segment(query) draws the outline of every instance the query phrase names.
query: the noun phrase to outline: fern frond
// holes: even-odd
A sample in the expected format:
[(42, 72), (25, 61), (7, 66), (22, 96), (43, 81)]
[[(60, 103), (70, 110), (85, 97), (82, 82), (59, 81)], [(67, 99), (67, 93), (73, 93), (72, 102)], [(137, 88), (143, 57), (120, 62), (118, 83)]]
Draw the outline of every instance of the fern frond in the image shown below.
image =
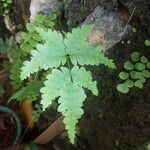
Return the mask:
[(71, 143), (74, 143), (74, 140), (76, 132), (76, 125), (81, 117), (83, 113), (83, 109), (81, 108), (83, 104), (83, 101), (85, 101), (86, 96), (84, 92), (83, 88), (82, 88), (78, 86), (74, 83), (70, 82), (70, 83), (59, 90), (59, 93), (61, 97), (59, 98), (58, 103), (60, 104), (58, 108), (58, 111), (62, 113), (64, 117), (64, 121), (65, 127), (68, 131), (69, 138)]
[(41, 36), (44, 41), (46, 41), (46, 42), (49, 46), (50, 47), (51, 47), (55, 50), (60, 52), (60, 54), (63, 50), (63, 53), (65, 48), (63, 35), (59, 32), (55, 30), (48, 29), (48, 31), (43, 30), (45, 29), (40, 28), (36, 28), (36, 30), (40, 36)]
[(26, 98), (27, 98), (31, 101), (37, 100), (36, 99), (39, 94), (40, 90), (43, 85), (43, 81), (36, 81), (32, 80), (34, 81), (29, 82), (26, 86), (22, 87), (22, 89), (18, 91), (13, 95), (10, 97), (9, 101), (14, 99), (18, 101), (22, 101)]
[(81, 67), (80, 70), (78, 66), (75, 66), (71, 71), (72, 78), (74, 83), (81, 87), (89, 89), (94, 95), (98, 95), (98, 89), (97, 91), (96, 81), (93, 82), (92, 79), (93, 81), (91, 74), (91, 72), (90, 71), (86, 71), (84, 67)]
[(22, 81), (23, 80), (25, 79), (35, 72), (39, 71), (39, 67), (36, 61), (32, 60), (31, 61), (27, 61), (23, 62), (23, 66), (24, 65), (21, 69), (20, 77)]
[(112, 60), (107, 58), (102, 52), (100, 47), (98, 46), (96, 47), (92, 45), (88, 42), (88, 37), (92, 29), (92, 26), (84, 25), (79, 28), (79, 27), (72, 30), (72, 33), (67, 33), (66, 38), (64, 41), (66, 48), (67, 54), (69, 54), (71, 61), (74, 64), (72, 65), (77, 65), (78, 62), (81, 65), (96, 65), (103, 64), (111, 68), (115, 68), (115, 65)]
[(42, 98), (41, 104), (43, 105), (43, 109), (45, 109), (52, 104), (52, 101), (56, 99), (56, 98), (60, 96), (58, 103), (60, 104), (58, 108), (58, 111), (62, 113), (64, 117), (65, 117), (64, 122), (68, 131), (69, 137), (72, 142), (73, 142), (75, 135), (75, 127), (79, 119), (83, 113), (82, 106), (86, 96), (84, 93), (84, 89), (82, 88), (87, 88), (93, 92), (96, 96), (98, 93), (98, 91), (96, 86), (96, 82), (93, 82), (92, 79), (90, 72), (86, 71), (84, 67), (80, 68), (76, 66), (75, 66), (70, 70), (65, 67), (61, 67), (61, 70), (55, 69), (52, 70), (52, 74), (47, 75), (47, 79), (45, 82), (45, 87), (41, 88)]
[(56, 15), (44, 15), (38, 14), (40, 15), (36, 15), (34, 19), (31, 23), (28, 23), (26, 24), (27, 32), (22, 32), (22, 40), (23, 40), (20, 46), (20, 47), (24, 52), (29, 53), (30, 53), (32, 49), (34, 49), (39, 42), (42, 43), (43, 43), (41, 36), (37, 33), (36, 28), (40, 27), (41, 28), (47, 31), (49, 27), (50, 28), (53, 29), (55, 24)]
[[(102, 51), (99, 51), (99, 63), (104, 65), (112, 69), (116, 68), (116, 66), (112, 59), (111, 59), (106, 56), (105, 55)], [(95, 48), (98, 50), (99, 50), (99, 47)]]
[[(37, 45), (37, 49), (32, 51), (31, 54), (32, 56), (30, 61), (26, 61), (24, 62), (24, 66), (22, 67), (21, 78), (22, 79), (26, 79), (24, 78), (28, 77), (35, 72), (39, 71), (39, 69), (44, 69), (46, 70), (50, 68), (58, 68), (61, 64), (65, 64), (66, 60), (65, 54), (66, 56), (65, 49), (64, 45), (60, 46), (61, 45), (57, 44), (59, 46), (54, 46), (53, 44), (55, 43), (51, 43), (51, 45), (43, 44), (45, 45), (39, 44)], [(58, 40), (59, 42), (59, 37)]]
[(52, 70), (52, 74), (49, 74), (47, 77), (47, 79), (44, 83), (45, 85), (46, 86), (41, 89), (42, 97), (41, 105), (42, 104), (43, 106), (44, 111), (45, 109), (46, 108), (52, 104), (52, 100), (54, 100), (59, 96), (59, 92), (58, 92), (60, 88), (61, 88), (67, 84), (71, 82), (71, 80), (70, 71), (66, 68), (61, 68), (61, 70), (55, 69)]
[[(98, 95), (98, 91), (96, 85), (96, 81), (93, 81), (90, 71), (86, 71), (84, 67), (79, 68), (76, 64), (85, 65), (96, 65), (103, 64), (111, 68), (115, 68), (115, 65), (112, 60), (107, 58), (103, 53), (99, 46), (95, 47), (88, 42), (88, 37), (94, 26), (84, 25), (73, 29), (71, 33), (66, 33), (65, 37), (59, 32), (48, 29), (47, 33), (44, 29), (36, 28), (37, 31), (41, 37), (45, 42), (45, 44), (38, 44), (35, 50), (32, 50), (31, 55), (31, 60), (24, 62), (24, 66), (22, 67), (21, 78), (24, 79), (29, 76), (33, 73), (38, 71), (41, 69), (52, 69), (52, 73), (47, 76), (47, 79), (44, 84), (45, 86), (40, 90), (42, 94), (42, 98), (41, 103), (43, 106), (43, 110), (44, 110), (53, 103), (51, 102), (57, 98), (58, 98), (59, 108), (58, 106), (58, 111), (62, 113), (64, 117), (64, 121), (71, 142), (73, 143), (76, 131), (75, 128), (77, 123), (79, 119), (83, 113), (82, 106), (86, 96), (84, 92), (84, 88), (89, 89), (94, 95)], [(59, 69), (55, 69), (63, 65), (65, 65), (66, 61), (68, 62), (68, 68), (62, 67)], [(70, 62), (74, 65), (72, 69), (69, 68), (71, 67)]]
[(10, 74), (11, 84), (15, 90), (21, 87), (22, 83), (21, 78), (20, 80), (20, 75), (22, 64), (23, 66), (22, 57), (24, 57), (24, 53), (25, 54), (22, 50), (21, 52), (20, 50), (16, 45), (16, 47), (12, 49), (9, 51), (9, 55), (8, 55), (10, 60), (11, 60), (12, 63), (11, 64)]

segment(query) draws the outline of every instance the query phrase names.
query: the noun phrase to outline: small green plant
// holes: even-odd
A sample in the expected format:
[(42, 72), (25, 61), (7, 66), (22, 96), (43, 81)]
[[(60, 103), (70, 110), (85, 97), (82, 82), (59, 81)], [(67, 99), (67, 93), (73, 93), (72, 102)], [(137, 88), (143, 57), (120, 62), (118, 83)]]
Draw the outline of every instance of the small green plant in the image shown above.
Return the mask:
[(28, 99), (32, 102), (36, 100), (39, 95), (40, 88), (43, 86), (43, 81), (31, 80), (33, 81), (28, 82), (26, 86), (24, 86), (12, 96), (9, 100), (10, 100), (14, 99), (20, 102), (25, 99), (27, 98)]
[(150, 40), (148, 39), (146, 39), (144, 43), (145, 43), (146, 46), (150, 46)]
[(119, 76), (121, 80), (122, 80), (125, 82), (117, 85), (117, 90), (123, 93), (128, 93), (130, 89), (131, 88), (135, 86), (136, 87), (140, 89), (144, 88), (143, 87), (143, 85), (146, 81), (146, 79), (150, 78), (150, 61), (148, 61), (148, 59), (144, 56), (139, 56), (141, 55), (137, 52), (133, 52), (131, 56), (131, 61), (127, 61), (124, 63), (124, 67), (125, 71), (120, 72)]
[[(43, 43), (44, 41), (36, 31), (35, 28), (38, 27), (39, 27), (46, 31), (49, 29), (47, 28), (51, 28), (53, 29), (55, 25), (56, 16), (54, 15), (37, 15), (33, 21), (33, 22), (26, 24), (27, 31), (26, 32), (22, 32), (22, 41), (20, 45), (21, 46), (16, 46), (12, 48), (9, 52), (9, 56), (11, 63), (12, 61), (11, 66), (10, 73), (11, 85), (13, 86), (13, 90), (14, 94), (11, 96), (9, 100), (15, 100), (19, 102), (21, 102), (25, 99), (27, 98), (32, 103), (33, 107), (39, 102), (36, 103), (37, 99), (39, 99), (39, 95), (40, 89), (43, 85), (43, 79), (42, 79), (39, 77), (43, 74), (41, 72), (40, 75), (36, 74), (32, 75), (29, 80), (21, 81), (20, 76), (21, 68), (23, 65), (23, 61), (27, 59), (28, 59), (31, 49), (34, 49), (38, 43)], [(33, 117), (35, 122), (38, 121), (40, 114), (41, 114), (39, 108), (36, 108), (36, 106), (33, 115)], [(43, 76), (45, 75), (44, 73)]]
[(147, 149), (148, 150), (150, 150), (150, 144), (148, 144)]
[(137, 32), (137, 29), (134, 27), (132, 27), (132, 32), (135, 33)]
[(27, 32), (22, 32), (22, 41), (19, 48), (19, 46), (16, 46), (14, 49), (13, 47), (9, 53), (10, 58), (12, 62), (10, 73), (11, 85), (12, 83), (13, 88), (15, 91), (21, 87), (23, 86), (24, 82), (22, 82), (19, 76), (20, 76), (21, 68), (23, 65), (23, 61), (27, 59), (30, 51), (35, 48), (38, 42), (42, 43), (42, 40), (40, 36), (35, 30), (36, 27), (40, 27), (44, 29), (45, 31), (49, 29), (47, 28), (54, 28), (56, 16), (54, 15), (43, 15), (40, 14), (34, 17), (36, 18), (32, 21), (34, 22), (28, 23), (26, 24)]
[(11, 62), (10, 70), (10, 74), (11, 84), (13, 86), (13, 90), (15, 91), (19, 89), (23, 84), (23, 83), (20, 78), (19, 76), (21, 71), (21, 69), (19, 68), (21, 68), (23, 64), (22, 60), (26, 59), (25, 58), (26, 53), (25, 52), (20, 50), (18, 46), (16, 46), (12, 48), (9, 52), (9, 58)]
[(1, 0), (2, 2), (2, 4), (3, 8), (2, 6), (3, 11), (3, 15), (4, 17), (8, 15), (10, 12), (11, 8), (12, 0)]
[(63, 33), (53, 30), (49, 29), (46, 33), (46, 31), (40, 28), (36, 28), (36, 30), (40, 35), (42, 39), (46, 43), (36, 45), (36, 49), (31, 51), (31, 57), (30, 61), (24, 61), (21, 73), (21, 79), (24, 80), (32, 74), (41, 70), (46, 70), (51, 69), (51, 73), (47, 75), (46, 80), (44, 83), (44, 87), (41, 88), (42, 98), (41, 103), (44, 110), (52, 104), (52, 102), (58, 98), (58, 112), (62, 113), (64, 117), (64, 121), (65, 127), (68, 132), (69, 138), (72, 144), (74, 140), (76, 132), (76, 125), (84, 112), (82, 108), (84, 102), (86, 98), (86, 94), (84, 93), (84, 89), (89, 89), (94, 95), (98, 95), (98, 89), (97, 91), (96, 81), (93, 81), (92, 76), (90, 71), (86, 71), (84, 65), (97, 65), (102, 64), (111, 68), (115, 68), (115, 65), (112, 60), (107, 58), (102, 51), (102, 49), (98, 46), (91, 45), (88, 41), (88, 37), (93, 29), (93, 25), (83, 25), (80, 27), (74, 28), (70, 34), (70, 32), (61, 34)]
[(43, 112), (42, 107), (41, 105), (37, 104), (35, 104), (35, 108), (32, 113), (33, 119), (34, 122), (38, 122), (39, 119), (42, 112)]
[(40, 15), (35, 16), (34, 20), (32, 21), (34, 22), (28, 23), (26, 25), (27, 32), (22, 32), (22, 39), (23, 39), (21, 44), (20, 46), (21, 50), (26, 51), (24, 52), (30, 53), (32, 49), (36, 47), (37, 44), (41, 42), (42, 44), (42, 39), (40, 35), (37, 33), (36, 28), (39, 27), (45, 30), (46, 32), (48, 29), (49, 28), (53, 29), (55, 24), (56, 16), (57, 15), (44, 15), (38, 14)]

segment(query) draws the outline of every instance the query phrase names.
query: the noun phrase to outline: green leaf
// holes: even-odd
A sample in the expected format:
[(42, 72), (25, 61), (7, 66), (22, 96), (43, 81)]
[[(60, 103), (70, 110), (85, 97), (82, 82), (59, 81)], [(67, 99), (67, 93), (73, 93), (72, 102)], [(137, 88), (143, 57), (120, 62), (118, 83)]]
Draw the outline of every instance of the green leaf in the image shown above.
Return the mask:
[(128, 80), (127, 79), (125, 83), (128, 88), (132, 88), (134, 86), (134, 82), (129, 79)]
[(132, 29), (132, 32), (136, 33), (137, 31), (137, 30), (134, 26)]
[[(82, 88), (71, 82), (72, 83), (70, 83), (61, 89), (59, 91), (61, 97), (58, 99), (58, 103), (60, 104), (57, 111), (62, 112), (62, 113), (64, 117), (64, 121), (65, 127), (68, 131), (69, 138), (72, 144), (73, 142), (74, 144), (74, 140), (76, 132), (76, 124), (78, 123), (78, 119), (80, 119), (83, 113), (84, 113), (82, 108), (81, 108), (86, 97), (85, 93), (84, 95), (84, 90)], [(71, 94), (68, 94), (69, 93)]]
[(66, 34), (66, 38), (64, 41), (66, 48), (67, 53), (70, 57), (71, 61), (73, 65), (77, 65), (78, 62), (81, 65), (95, 65), (104, 64), (104, 65), (109, 67), (110, 68), (115, 68), (115, 65), (112, 60), (107, 58), (102, 52), (101, 48), (100, 47), (96, 47), (96, 48), (89, 43), (88, 41), (88, 37), (90, 34), (93, 28), (93, 26), (86, 25), (82, 25), (81, 27), (74, 28), (72, 31), (72, 33), (68, 33)]
[(144, 64), (140, 63), (136, 63), (135, 66), (136, 69), (140, 71), (144, 70), (146, 67)]
[(120, 79), (125, 80), (129, 78), (129, 74), (125, 72), (121, 72), (119, 75)]
[(11, 4), (12, 2), (12, 0), (7, 0), (7, 3)]
[(81, 67), (80, 70), (78, 66), (75, 66), (71, 71), (72, 78), (74, 83), (78, 84), (77, 85), (88, 89), (91, 90), (94, 95), (98, 95), (98, 91), (96, 85), (96, 80), (94, 83), (92, 80), (91, 72), (87, 71), (86, 71), (84, 67)]
[[(49, 43), (45, 44), (39, 44), (36, 46), (36, 50), (34, 50), (31, 52), (32, 58), (31, 56), (31, 61), (27, 61), (25, 62), (23, 68), (22, 66), (21, 78), (24, 79), (27, 77), (31, 76), (29, 75), (31, 74), (38, 71), (39, 69), (43, 69), (47, 70), (47, 69), (56, 67), (57, 69), (61, 64), (65, 64), (66, 62), (66, 56), (65, 47), (63, 43), (63, 38), (61, 34), (55, 31), (49, 30), (48, 35), (44, 35), (48, 37), (47, 42)], [(59, 40), (59, 45), (58, 43)], [(26, 72), (27, 70), (27, 74)]]
[(135, 62), (137, 62), (139, 59), (139, 53), (137, 52), (133, 52), (131, 56), (132, 60)]
[(148, 144), (147, 149), (148, 150), (150, 150), (150, 144)]
[(127, 70), (133, 70), (134, 69), (134, 65), (129, 61), (127, 61), (126, 63), (125, 61), (124, 68)]
[(20, 48), (16, 46), (17, 47), (13, 48), (9, 51), (9, 55), (8, 55), (10, 60), (12, 61), (10, 71), (10, 76), (9, 76), (11, 80), (11, 84), (15, 90), (16, 92), (16, 89), (20, 88), (23, 82), (21, 81), (20, 76), (21, 68), (23, 64), (22, 59), (23, 57), (24, 59), (24, 56), (25, 52), (20, 49)]
[(5, 3), (4, 2), (3, 7), (7, 7), (8, 5), (9, 4)]
[(138, 79), (142, 77), (142, 73), (140, 72), (135, 71), (131, 71), (130, 74), (131, 78), (134, 79)]
[(20, 46), (20, 48), (24, 51), (28, 53), (30, 53), (33, 48), (29, 43), (22, 43)]
[(146, 46), (150, 46), (150, 40), (146, 39), (148, 40), (144, 40), (146, 41), (144, 42)]
[[(78, 64), (77, 63), (77, 62), (82, 65), (86, 64), (89, 65), (89, 64), (94, 65), (99, 65), (100, 63), (105, 65), (111, 68), (115, 68), (115, 65), (111, 59), (109, 59), (100, 51), (98, 47), (96, 48), (92, 46), (87, 42), (86, 41), (88, 33), (87, 32), (89, 29), (92, 30), (91, 26), (82, 26), (81, 28), (73, 29), (73, 32), (72, 30), (73, 36), (71, 33), (67, 33), (69, 37), (71, 35), (70, 39), (66, 40), (65, 41), (66, 46), (65, 44), (64, 46), (64, 40), (62, 34), (56, 31), (49, 30), (46, 32), (42, 29), (41, 28), (37, 28), (37, 32), (39, 33), (43, 40), (46, 40), (46, 43), (42, 45), (43, 44), (39, 44), (35, 47), (37, 48), (31, 52), (32, 58), (31, 56), (31, 61), (24, 63), (27, 65), (22, 68), (23, 73), (21, 73), (21, 76), (25, 78), (24, 69), (25, 68), (26, 72), (28, 69), (28, 75), (35, 72), (33, 71), (35, 70), (44, 69), (46, 70), (50, 68), (57, 68), (62, 64), (63, 66), (66, 62), (66, 58), (69, 57), (74, 65)], [(84, 41), (82, 43), (80, 40), (80, 43), (76, 44), (76, 42), (78, 42), (79, 37), (82, 39), (79, 39)], [(69, 44), (69, 46), (72, 46), (72, 50), (70, 50), (67, 44)], [(75, 51), (77, 50), (73, 49), (77, 47), (82, 49)], [(33, 67), (36, 67), (32, 69), (30, 66), (30, 63), (31, 62)], [(73, 41), (69, 41), (72, 39)], [(71, 43), (74, 41), (75, 43)], [(80, 35), (77, 34), (82, 34)]]
[(143, 77), (141, 77), (140, 80), (143, 84), (144, 83), (146, 82), (146, 79)]
[(140, 79), (135, 82), (135, 86), (139, 88), (140, 89), (144, 88), (143, 87), (143, 83)]
[(123, 93), (128, 93), (129, 91), (129, 90), (128, 86), (124, 83), (120, 84), (117, 85), (117, 90)]
[(33, 24), (29, 23), (27, 23), (26, 26), (27, 30), (32, 33), (34, 33), (36, 30)]
[(41, 81), (33, 81), (35, 80), (31, 81), (30, 84), (29, 82), (27, 86), (23, 87), (22, 88), (22, 89), (18, 91), (13, 95), (10, 97), (9, 102), (10, 100), (14, 100), (14, 99), (18, 101), (20, 101), (24, 100), (24, 99), (29, 97), (33, 99), (28, 99), (31, 101), (37, 100), (36, 99), (39, 94), (40, 90), (40, 89), (43, 85), (43, 82)]
[(42, 23), (44, 21), (43, 18), (44, 20), (43, 15), (39, 14), (40, 15), (37, 15), (34, 17), (34, 21), (39, 22), (37, 23)]
[(52, 74), (50, 74), (47, 76), (47, 80), (44, 82), (45, 88), (44, 86), (41, 90), (42, 95), (42, 99), (41, 103), (43, 106), (43, 110), (44, 110), (49, 106), (51, 105), (53, 100), (59, 96), (59, 89), (68, 84), (71, 82), (71, 77), (70, 72), (67, 68), (63, 68), (60, 70), (56, 69), (52, 69)]
[(35, 48), (38, 43), (38, 42), (33, 39), (32, 38), (29, 42), (29, 44), (32, 46), (30, 47), (34, 47), (31, 49)]
[(42, 41), (42, 40), (41, 36), (37, 33), (33, 33), (33, 39), (39, 42)]
[(150, 69), (150, 63), (149, 61), (146, 65), (147, 68)]
[(143, 70), (142, 73), (143, 77), (148, 78), (150, 78), (150, 72), (147, 70)]
[(69, 137), (72, 143), (74, 142), (74, 139), (76, 131), (75, 128), (79, 118), (80, 118), (83, 113), (82, 106), (86, 96), (84, 92), (83, 88), (87, 88), (93, 92), (96, 96), (98, 93), (98, 91), (96, 86), (96, 82), (93, 82), (92, 79), (90, 72), (86, 71), (84, 67), (79, 68), (77, 66), (73, 67), (71, 71), (67, 68), (61, 66), (61, 70), (56, 69), (52, 69), (52, 73), (47, 76), (47, 80), (44, 82), (45, 86), (41, 90), (42, 95), (42, 99), (41, 103), (43, 106), (44, 111), (47, 107), (51, 105), (53, 100), (60, 96), (59, 100), (58, 98), (58, 103), (60, 104), (58, 108), (58, 111), (62, 113), (64, 117), (64, 122), (68, 131)]
[(9, 10), (5, 10), (4, 13), (5, 14), (7, 15), (9, 12)]
[(44, 25), (48, 27), (52, 27), (50, 28), (54, 27), (55, 23), (54, 21), (49, 20), (45, 20)]
[(23, 80), (30, 76), (30, 74), (32, 74), (38, 71), (39, 71), (39, 67), (36, 61), (32, 60), (30, 61), (24, 61), (23, 64), (24, 65), (21, 69), (20, 77), (22, 81)]
[(23, 32), (22, 31), (21, 36), (26, 42), (30, 40), (32, 38), (32, 34), (30, 33)]
[(145, 64), (146, 63), (148, 62), (148, 59), (144, 56), (141, 57), (141, 62)]

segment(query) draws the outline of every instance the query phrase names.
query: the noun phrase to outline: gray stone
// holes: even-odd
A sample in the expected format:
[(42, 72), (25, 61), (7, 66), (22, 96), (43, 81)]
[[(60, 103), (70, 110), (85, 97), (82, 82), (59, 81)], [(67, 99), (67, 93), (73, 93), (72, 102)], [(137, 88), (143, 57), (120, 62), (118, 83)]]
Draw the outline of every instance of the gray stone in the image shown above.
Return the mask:
[(95, 9), (98, 4), (98, 1), (96, 0), (65, 0), (64, 5), (65, 18), (68, 20), (68, 26), (71, 28), (76, 26), (85, 20), (86, 17)]
[(105, 48), (103, 49), (108, 49), (112, 47), (114, 45), (120, 41), (121, 41), (122, 38), (128, 34), (130, 30), (130, 26), (122, 20), (121, 21), (120, 17), (117, 12), (109, 11), (109, 12), (104, 9), (103, 7), (99, 6), (98, 5), (95, 9), (87, 18), (83, 23), (84, 24), (95, 24), (96, 26), (92, 33), (91, 34), (89, 38), (90, 42), (94, 44), (100, 44)]
[(34, 16), (40, 13), (48, 14), (52, 14), (53, 13), (58, 14), (59, 12), (60, 6), (58, 0), (31, 0), (30, 9), (30, 13), (31, 15), (30, 17), (31, 21), (34, 17)]

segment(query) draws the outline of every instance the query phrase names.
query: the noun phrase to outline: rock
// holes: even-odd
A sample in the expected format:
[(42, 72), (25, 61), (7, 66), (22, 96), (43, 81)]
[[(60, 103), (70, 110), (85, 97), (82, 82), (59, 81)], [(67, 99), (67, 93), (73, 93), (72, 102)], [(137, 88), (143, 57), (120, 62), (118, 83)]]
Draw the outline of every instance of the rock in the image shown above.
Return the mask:
[(29, 21), (29, 15), (30, 17), (29, 10), (30, 0), (25, 0), (19, 1), (21, 0), (15, 0), (13, 4), (13, 9), (11, 13), (7, 16), (6, 15), (4, 19), (6, 28), (10, 31), (11, 34), (15, 34), (16, 31), (17, 33), (17, 25), (23, 25)]
[(15, 42), (17, 43), (21, 43), (22, 39), (21, 34), (21, 32), (17, 32), (14, 36)]
[(6, 16), (4, 19), (5, 25), (8, 30), (13, 34), (15, 31), (16, 27), (13, 21), (11, 20), (10, 16)]
[(30, 17), (31, 21), (34, 17), (34, 16), (40, 13), (49, 14), (54, 13), (58, 14), (59, 12), (60, 6), (58, 0), (37, 0), (39, 1), (35, 0), (31, 0), (30, 9), (31, 16)]
[(29, 8), (31, 1), (32, 0), (20, 0), (22, 1), (18, 0), (15, 0), (13, 8), (13, 12), (14, 16), (13, 14), (13, 19), (16, 25), (23, 23), (25, 23), (29, 22), (29, 17), (30, 15)]
[(94, 9), (94, 10), (86, 19), (83, 23), (84, 24), (96, 24), (96, 26), (94, 30), (90, 36), (90, 42), (94, 44), (101, 44), (105, 49), (109, 49), (110, 48), (114, 45), (120, 41), (121, 41), (122, 38), (128, 34), (130, 30), (130, 26), (125, 23), (124, 20), (121, 20), (119, 14), (119, 13), (112, 11), (108, 11), (103, 8), (104, 7), (98, 6)]
[(98, 4), (97, 0), (66, 0), (64, 4), (64, 7), (65, 17), (68, 21), (68, 24), (70, 28), (77, 26), (79, 24), (84, 21), (87, 16), (91, 13)]

